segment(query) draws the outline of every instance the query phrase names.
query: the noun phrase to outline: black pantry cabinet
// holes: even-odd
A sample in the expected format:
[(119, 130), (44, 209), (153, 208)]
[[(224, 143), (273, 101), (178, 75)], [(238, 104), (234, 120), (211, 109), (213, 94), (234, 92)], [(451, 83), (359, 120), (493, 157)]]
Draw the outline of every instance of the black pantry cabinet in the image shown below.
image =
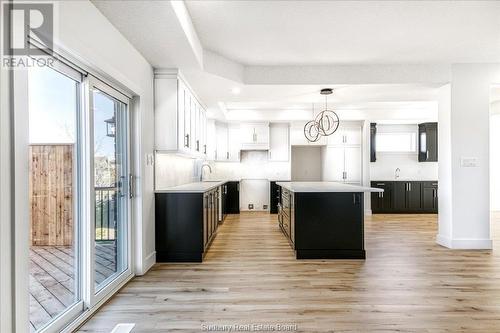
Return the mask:
[(438, 181), (372, 181), (370, 186), (374, 187), (384, 189), (384, 193), (372, 193), (371, 197), (372, 213), (438, 213)]

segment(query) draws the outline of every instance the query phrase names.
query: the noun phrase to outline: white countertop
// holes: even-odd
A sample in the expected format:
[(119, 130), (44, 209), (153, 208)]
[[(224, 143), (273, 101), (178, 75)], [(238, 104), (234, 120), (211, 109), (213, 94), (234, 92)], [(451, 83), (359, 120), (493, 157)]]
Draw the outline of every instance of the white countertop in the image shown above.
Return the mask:
[(231, 180), (219, 180), (215, 181), (207, 180), (209, 181), (195, 182), (166, 188), (160, 189), (155, 190), (155, 193), (204, 193), (224, 184)]
[(373, 188), (347, 184), (336, 182), (277, 182), (277, 185), (281, 186), (293, 192), (383, 192), (383, 189)]

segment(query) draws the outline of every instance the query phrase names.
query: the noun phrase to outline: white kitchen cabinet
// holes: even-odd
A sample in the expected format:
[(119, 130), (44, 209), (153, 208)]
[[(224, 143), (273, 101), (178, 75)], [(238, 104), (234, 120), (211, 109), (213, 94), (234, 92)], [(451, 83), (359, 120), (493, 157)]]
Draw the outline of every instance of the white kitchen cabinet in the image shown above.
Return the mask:
[(317, 142), (311, 142), (307, 140), (304, 134), (304, 128), (306, 121), (302, 122), (292, 122), (290, 129), (290, 144), (293, 146), (323, 146), (327, 144), (327, 140), (326, 137), (321, 136)]
[(206, 156), (207, 154), (207, 122), (206, 113), (200, 106), (200, 149), (202, 154)]
[(207, 160), (211, 161), (216, 160), (217, 141), (216, 130), (215, 120), (211, 119), (207, 120), (206, 133), (206, 152)]
[(227, 137), (228, 142), (227, 147), (228, 145), (228, 156), (227, 160), (230, 161), (240, 161), (241, 142), (240, 135), (240, 125), (238, 124), (228, 124), (228, 132), (227, 130), (228, 139)]
[(223, 123), (216, 122), (215, 126), (216, 130), (216, 154), (215, 159), (218, 161), (227, 161), (229, 156), (228, 147), (228, 129), (227, 124)]
[(195, 157), (203, 157), (204, 155), (202, 148), (203, 133), (206, 129), (202, 119), (205, 115), (205, 110), (192, 91), (185, 82), (179, 75), (177, 71), (160, 71), (155, 72), (154, 84), (155, 136), (155, 149), (158, 151), (179, 153)]
[(344, 180), (345, 163), (344, 162), (345, 156), (344, 147), (326, 147), (322, 149), (322, 181), (332, 181), (343, 182)]
[(269, 123), (265, 123), (242, 123), (240, 129), (241, 147), (242, 149), (263, 150), (269, 150)]
[(361, 148), (359, 147), (345, 147), (344, 150), (345, 154), (344, 161), (345, 165), (344, 168), (345, 170), (344, 181), (348, 183), (357, 184), (361, 184), (362, 177)]
[(361, 147), (326, 146), (322, 150), (322, 181), (332, 181), (356, 184), (360, 184), (362, 175), (361, 151)]
[(270, 124), (269, 128), (270, 136), (269, 161), (289, 161), (289, 154), (290, 150), (289, 139), (289, 124)]
[(360, 146), (362, 142), (362, 126), (360, 125), (348, 124), (350, 125), (340, 125), (336, 132), (328, 137), (328, 146)]

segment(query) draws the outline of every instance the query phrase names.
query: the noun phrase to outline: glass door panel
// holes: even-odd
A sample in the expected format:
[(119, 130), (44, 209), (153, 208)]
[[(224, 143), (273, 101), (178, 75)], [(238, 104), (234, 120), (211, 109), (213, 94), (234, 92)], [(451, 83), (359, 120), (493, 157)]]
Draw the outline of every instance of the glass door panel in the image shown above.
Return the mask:
[(93, 172), (95, 201), (94, 202), (95, 233), (94, 252), (94, 273), (95, 291), (98, 292), (128, 268), (128, 215), (129, 203), (128, 178), (129, 174), (128, 165), (128, 115), (127, 104), (110, 95), (94, 85), (91, 89), (91, 102), (93, 134), (93, 162), (94, 168)]
[(53, 323), (71, 308), (81, 301), (81, 260), (80, 255), (81, 235), (78, 211), (80, 204), (78, 193), (79, 166), (77, 121), (79, 113), (81, 82), (49, 67), (33, 67), (28, 70), (29, 155), (29, 189), (30, 223), (29, 274), (29, 318), (31, 331), (37, 331)]

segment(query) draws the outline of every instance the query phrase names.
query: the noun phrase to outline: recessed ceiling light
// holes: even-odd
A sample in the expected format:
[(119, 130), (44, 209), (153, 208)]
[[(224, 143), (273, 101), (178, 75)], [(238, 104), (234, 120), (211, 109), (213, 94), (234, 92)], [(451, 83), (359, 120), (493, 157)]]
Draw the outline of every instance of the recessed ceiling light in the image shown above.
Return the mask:
[(241, 91), (242, 90), (238, 87), (235, 87), (231, 89), (231, 92), (236, 95), (240, 93)]

